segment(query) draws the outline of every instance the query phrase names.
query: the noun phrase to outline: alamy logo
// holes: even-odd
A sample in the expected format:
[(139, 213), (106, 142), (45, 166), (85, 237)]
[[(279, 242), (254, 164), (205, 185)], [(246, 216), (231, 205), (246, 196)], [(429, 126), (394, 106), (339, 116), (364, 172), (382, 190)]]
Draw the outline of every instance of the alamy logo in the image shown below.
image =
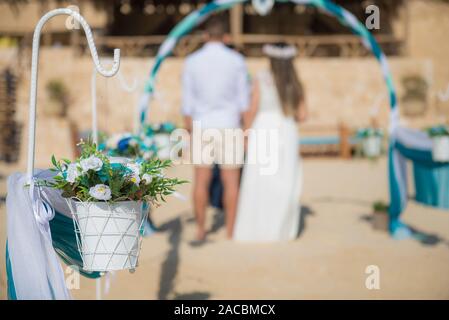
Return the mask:
[[(174, 164), (181, 164), (210, 165), (214, 163), (222, 165), (241, 166), (245, 164), (250, 165), (258, 165), (260, 175), (272, 175), (276, 174), (279, 168), (279, 154), (282, 141), (279, 128), (261, 129), (248, 129), (244, 130), (240, 128), (228, 129), (202, 128), (201, 121), (193, 121), (193, 129), (191, 135), (186, 129), (177, 129), (172, 132), (170, 136), (170, 141), (174, 143), (170, 148), (170, 158)], [(249, 139), (248, 151), (245, 159), (245, 136)], [(179, 155), (187, 153), (191, 150), (191, 159), (185, 159)]]
[(366, 19), (365, 21), (365, 25), (368, 30), (371, 30), (376, 29), (376, 30), (380, 29), (380, 10), (378, 6), (374, 5), (370, 5), (366, 7), (365, 12), (365, 13), (369, 15)]
[(380, 268), (376, 265), (370, 265), (366, 267), (365, 272), (368, 275), (365, 281), (365, 285), (368, 290), (379, 290), (380, 288)]

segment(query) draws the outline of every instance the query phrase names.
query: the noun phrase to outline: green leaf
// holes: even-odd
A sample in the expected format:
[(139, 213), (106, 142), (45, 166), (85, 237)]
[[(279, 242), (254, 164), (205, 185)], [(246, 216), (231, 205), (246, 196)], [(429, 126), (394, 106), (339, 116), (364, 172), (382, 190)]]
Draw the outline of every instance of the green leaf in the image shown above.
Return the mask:
[(56, 159), (54, 155), (52, 155), (51, 160), (52, 164), (56, 167), (58, 167)]

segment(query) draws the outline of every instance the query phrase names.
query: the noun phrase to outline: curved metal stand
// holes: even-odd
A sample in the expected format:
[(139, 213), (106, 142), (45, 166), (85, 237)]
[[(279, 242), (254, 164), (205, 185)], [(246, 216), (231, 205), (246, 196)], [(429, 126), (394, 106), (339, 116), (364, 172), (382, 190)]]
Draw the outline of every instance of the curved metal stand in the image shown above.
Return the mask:
[(46, 22), (51, 18), (58, 15), (67, 15), (71, 16), (80, 23), (84, 30), (93, 61), (97, 72), (106, 77), (110, 77), (115, 75), (119, 69), (120, 63), (120, 49), (114, 49), (113, 65), (111, 69), (107, 70), (101, 65), (93, 38), (92, 32), (86, 20), (77, 12), (67, 8), (62, 8), (50, 11), (41, 18), (35, 28), (33, 37), (32, 54), (31, 81), (30, 89), (29, 112), (29, 130), (28, 134), (29, 142), (28, 149), (27, 172), (27, 181), (31, 184), (34, 171), (35, 149), (35, 137), (36, 115), (37, 78), (38, 74), (39, 46), (41, 31)]

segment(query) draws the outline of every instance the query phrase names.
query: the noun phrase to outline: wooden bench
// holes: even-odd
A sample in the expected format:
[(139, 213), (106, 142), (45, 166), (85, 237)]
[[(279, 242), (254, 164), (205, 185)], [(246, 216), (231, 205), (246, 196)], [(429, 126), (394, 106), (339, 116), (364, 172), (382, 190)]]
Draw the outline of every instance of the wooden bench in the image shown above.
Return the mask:
[(347, 159), (352, 156), (355, 146), (355, 142), (352, 138), (354, 131), (350, 129), (347, 125), (341, 123), (335, 126), (329, 125), (307, 125), (300, 128), (300, 152), (303, 157), (317, 156), (338, 156)]

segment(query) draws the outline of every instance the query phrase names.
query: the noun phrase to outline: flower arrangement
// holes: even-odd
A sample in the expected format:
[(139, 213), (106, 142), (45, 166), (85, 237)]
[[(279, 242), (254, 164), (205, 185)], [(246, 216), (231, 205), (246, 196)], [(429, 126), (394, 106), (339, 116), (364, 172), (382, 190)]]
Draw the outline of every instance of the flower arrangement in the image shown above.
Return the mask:
[(146, 124), (143, 129), (144, 134), (147, 136), (153, 136), (157, 134), (170, 134), (176, 129), (176, 125), (174, 123), (170, 122), (162, 122), (164, 123), (152, 124)]
[(114, 162), (107, 156), (97, 150), (94, 143), (80, 141), (81, 156), (73, 162), (66, 160), (58, 161), (52, 156), (53, 171), (58, 173), (52, 180), (42, 181), (45, 186), (51, 187), (62, 191), (62, 196), (66, 198), (75, 198), (83, 202), (93, 202), (104, 201), (108, 202), (131, 201), (141, 201), (157, 205), (161, 201), (165, 201), (165, 197), (174, 192), (174, 186), (187, 182), (174, 178), (166, 178), (162, 172), (172, 164), (169, 160), (164, 161), (154, 158), (150, 160), (131, 160), (120, 163)]
[(115, 134), (105, 139), (99, 146), (99, 150), (104, 152), (110, 156), (117, 156), (149, 160), (155, 157), (162, 146), (160, 146), (155, 136), (162, 134), (170, 134), (177, 128), (171, 121), (159, 124), (148, 124), (143, 127), (142, 131), (138, 136), (130, 133)]
[(370, 137), (383, 137), (383, 132), (381, 129), (370, 127), (366, 128), (359, 129), (356, 133), (356, 137), (360, 139), (362, 139)]
[(432, 138), (437, 137), (449, 136), (449, 127), (445, 125), (437, 125), (439, 126), (434, 126), (426, 129), (427, 134)]
[(105, 153), (110, 156), (116, 156), (132, 158), (136, 158), (146, 160), (150, 160), (156, 156), (157, 152), (157, 146), (154, 140), (151, 136), (140, 135), (134, 135), (130, 133), (126, 133), (122, 134), (115, 134), (108, 138), (106, 138), (104, 142), (99, 145), (99, 150)]
[(373, 127), (369, 127), (367, 128), (359, 129), (356, 133), (356, 139), (360, 140), (361, 147), (361, 151), (362, 149), (364, 155), (369, 158), (376, 158), (380, 156), (382, 152), (382, 146), (383, 130)]

